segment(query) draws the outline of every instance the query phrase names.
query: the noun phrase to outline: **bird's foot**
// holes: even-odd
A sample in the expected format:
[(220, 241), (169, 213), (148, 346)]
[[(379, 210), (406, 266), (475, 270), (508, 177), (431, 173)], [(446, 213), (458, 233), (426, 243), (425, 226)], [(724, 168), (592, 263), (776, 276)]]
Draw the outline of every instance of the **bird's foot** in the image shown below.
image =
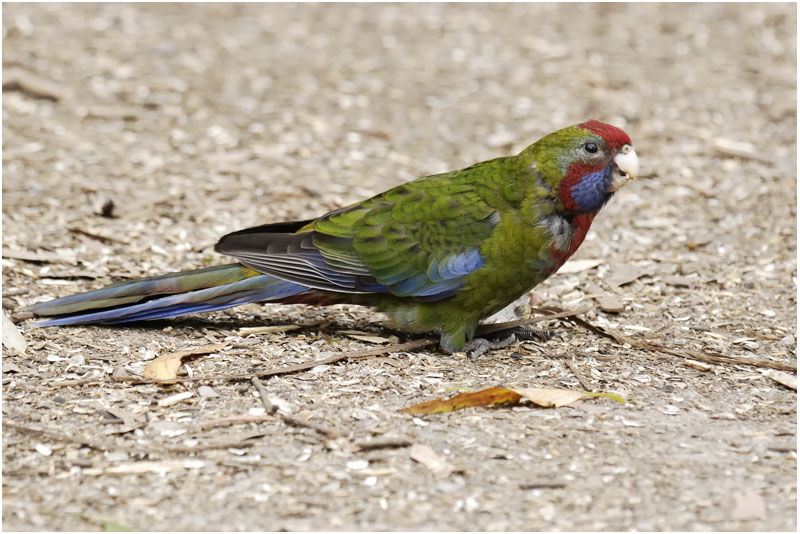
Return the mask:
[(537, 340), (542, 341), (547, 341), (554, 338), (560, 338), (559, 334), (556, 330), (548, 329), (543, 329), (521, 326), (523, 327), (517, 327), (501, 331), (498, 333), (503, 334), (510, 332), (514, 334), (518, 340), (523, 341)]
[(494, 341), (491, 341), (486, 338), (475, 338), (464, 346), (468, 358), (476, 358), (481, 356), (491, 350), (499, 349), (508, 347), (516, 341), (515, 333), (512, 333), (505, 338)]
[(561, 338), (557, 331), (549, 329), (540, 329), (521, 326), (523, 327), (515, 327), (490, 333), (482, 337), (477, 337), (465, 345), (464, 349), (467, 353), (468, 357), (473, 358), (481, 356), (485, 354), (489, 351), (508, 347), (516, 341), (529, 341), (533, 340), (546, 341), (555, 338)]

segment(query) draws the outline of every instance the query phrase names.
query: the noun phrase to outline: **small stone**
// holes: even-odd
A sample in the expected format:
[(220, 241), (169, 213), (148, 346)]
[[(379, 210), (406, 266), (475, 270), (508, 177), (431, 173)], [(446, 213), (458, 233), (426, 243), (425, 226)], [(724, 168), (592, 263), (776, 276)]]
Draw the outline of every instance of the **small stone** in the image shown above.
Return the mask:
[(680, 413), (680, 409), (677, 407), (673, 405), (667, 405), (661, 410), (663, 414), (670, 415), (676, 415)]
[(779, 343), (783, 346), (789, 348), (793, 346), (795, 341), (793, 336), (790, 334), (785, 336), (781, 339)]
[(129, 460), (129, 456), (126, 452), (118, 451), (109, 451), (105, 453), (106, 459), (110, 462), (121, 462)]
[(358, 459), (356, 460), (348, 461), (346, 465), (349, 470), (362, 470), (367, 468), (369, 464), (368, 460), (362, 459)]
[(214, 389), (209, 386), (205, 385), (198, 387), (197, 391), (199, 396), (205, 398), (214, 398), (220, 396), (214, 390)]

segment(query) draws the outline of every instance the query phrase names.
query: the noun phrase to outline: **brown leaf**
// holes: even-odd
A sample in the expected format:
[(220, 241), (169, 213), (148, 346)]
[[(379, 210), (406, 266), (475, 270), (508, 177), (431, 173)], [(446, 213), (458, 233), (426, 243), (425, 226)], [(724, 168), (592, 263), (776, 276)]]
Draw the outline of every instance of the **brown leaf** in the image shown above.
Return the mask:
[(146, 366), (143, 372), (144, 378), (157, 380), (162, 379), (172, 379), (177, 377), (177, 372), (181, 365), (184, 358), (208, 354), (221, 350), (228, 344), (224, 343), (219, 343), (201, 347), (164, 354), (151, 362)]
[(493, 387), (476, 392), (460, 394), (448, 400), (437, 399), (417, 404), (401, 410), (398, 412), (422, 415), (450, 412), (469, 407), (480, 407), (501, 404), (512, 404), (517, 403), (524, 398), (538, 406), (548, 408), (565, 406), (583, 398), (589, 398), (593, 396), (582, 392), (555, 388), (515, 388)]
[(398, 411), (401, 413), (420, 414), (426, 414), (445, 413), (469, 407), (489, 406), (498, 404), (515, 403), (519, 401), (522, 395), (504, 387), (492, 387), (476, 392), (460, 394), (450, 399), (446, 400), (439, 399), (428, 401), (414, 405)]

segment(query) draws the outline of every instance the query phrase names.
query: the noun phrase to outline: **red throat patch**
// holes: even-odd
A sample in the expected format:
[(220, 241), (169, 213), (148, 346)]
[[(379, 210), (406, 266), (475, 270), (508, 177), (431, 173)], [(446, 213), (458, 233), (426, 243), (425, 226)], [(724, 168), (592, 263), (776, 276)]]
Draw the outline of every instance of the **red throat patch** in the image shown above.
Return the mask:
[(594, 120), (589, 121), (579, 124), (578, 128), (592, 132), (602, 137), (606, 142), (607, 146), (613, 150), (620, 148), (627, 144), (632, 144), (629, 136), (622, 130), (614, 126)]
[(563, 251), (556, 248), (554, 244), (550, 246), (550, 255), (555, 261), (555, 265), (552, 271), (553, 273), (564, 264), (568, 258), (574, 254), (574, 253), (582, 243), (588, 232), (595, 215), (594, 213), (587, 213), (574, 216), (572, 222), (575, 226), (575, 230), (567, 251)]

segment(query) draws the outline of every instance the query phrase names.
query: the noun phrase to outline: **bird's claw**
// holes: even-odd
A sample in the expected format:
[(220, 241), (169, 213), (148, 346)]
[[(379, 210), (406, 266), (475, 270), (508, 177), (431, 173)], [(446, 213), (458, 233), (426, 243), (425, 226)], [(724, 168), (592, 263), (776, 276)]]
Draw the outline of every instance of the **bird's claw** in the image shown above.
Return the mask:
[(508, 330), (503, 332), (513, 332), (517, 339), (521, 341), (529, 341), (533, 340), (546, 341), (553, 339), (561, 339), (560, 335), (556, 330), (548, 329), (541, 329), (523, 326)]
[(491, 350), (499, 349), (508, 347), (516, 341), (515, 333), (512, 333), (505, 338), (495, 341), (491, 341), (485, 338), (475, 338), (464, 347), (467, 353), (467, 358), (476, 358), (481, 356)]

